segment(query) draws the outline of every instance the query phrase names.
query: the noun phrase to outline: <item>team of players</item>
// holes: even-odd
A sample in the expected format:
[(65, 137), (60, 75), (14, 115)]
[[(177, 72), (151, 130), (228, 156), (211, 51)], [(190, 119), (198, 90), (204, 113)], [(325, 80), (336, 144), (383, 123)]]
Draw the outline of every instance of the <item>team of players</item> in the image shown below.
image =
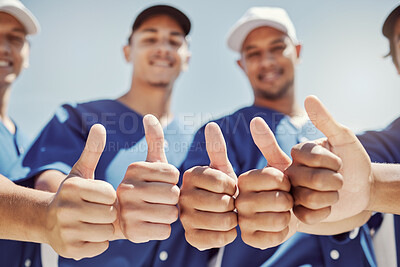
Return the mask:
[[(297, 40), (295, 29), (285, 11), (279, 8), (257, 7), (249, 9), (231, 29), (227, 45), (241, 56), (237, 63), (248, 78), (254, 93), (254, 104), (202, 127), (193, 137), (170, 112), (170, 100), (175, 80), (187, 66), (190, 56), (187, 39), (192, 24), (187, 16), (176, 8), (164, 5), (152, 6), (142, 11), (135, 20), (130, 38), (124, 49), (125, 58), (133, 67), (131, 86), (127, 93), (115, 100), (107, 99), (60, 107), (26, 153), (27, 140), (7, 114), (7, 106), (12, 84), (27, 64), (30, 46), (26, 37), (39, 31), (38, 21), (18, 0), (0, 0), (0, 33), (1, 145), (1, 228), (2, 261), (7, 266), (41, 266), (40, 243), (49, 243), (60, 256), (58, 264), (64, 266), (90, 265), (103, 266), (257, 266), (341, 265), (372, 266), (376, 264), (371, 243), (369, 219), (372, 211), (399, 213), (396, 201), (398, 166), (372, 164), (362, 145), (348, 129), (336, 123), (317, 98), (309, 97), (306, 101), (307, 114), (297, 105), (294, 92), (295, 67), (299, 59), (301, 47)], [(373, 162), (399, 163), (399, 120), (381, 132), (368, 132), (359, 137)], [(397, 20), (400, 13), (396, 8), (389, 16), (383, 28), (384, 35), (389, 39), (393, 61), (398, 69), (397, 38), (400, 26)], [(104, 119), (103, 112), (116, 114), (115, 120)], [(319, 138), (323, 134), (328, 138), (305, 142)], [(170, 149), (176, 147), (189, 149)]]

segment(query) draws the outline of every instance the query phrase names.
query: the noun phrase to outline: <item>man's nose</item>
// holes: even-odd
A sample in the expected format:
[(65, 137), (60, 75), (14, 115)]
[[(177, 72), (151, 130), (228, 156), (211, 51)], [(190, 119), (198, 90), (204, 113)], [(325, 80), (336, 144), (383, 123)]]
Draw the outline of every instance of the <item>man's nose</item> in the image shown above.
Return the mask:
[(172, 50), (172, 48), (168, 40), (161, 40), (156, 46), (157, 54), (164, 56), (170, 54)]
[(9, 55), (11, 52), (11, 48), (9, 43), (7, 39), (3, 37), (0, 37), (0, 55)]
[(261, 58), (261, 63), (262, 65), (267, 67), (268, 66), (274, 65), (276, 63), (276, 59), (274, 55), (272, 53), (267, 52), (263, 53), (263, 54)]

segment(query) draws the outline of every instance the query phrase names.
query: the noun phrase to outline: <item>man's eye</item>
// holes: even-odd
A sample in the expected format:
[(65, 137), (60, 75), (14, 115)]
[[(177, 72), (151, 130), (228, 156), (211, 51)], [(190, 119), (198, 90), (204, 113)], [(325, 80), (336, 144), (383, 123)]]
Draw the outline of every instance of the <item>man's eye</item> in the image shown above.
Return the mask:
[(148, 44), (152, 44), (156, 42), (157, 40), (154, 38), (148, 38), (144, 40), (144, 43)]
[(182, 42), (173, 40), (170, 40), (170, 45), (177, 47), (180, 47), (182, 44)]
[(280, 46), (277, 46), (272, 48), (271, 51), (272, 52), (283, 52), (286, 48), (286, 46), (282, 46), (284, 45)]
[(246, 58), (254, 58), (260, 56), (261, 53), (259, 52), (250, 52), (252, 53), (248, 53), (246, 56)]
[(17, 36), (10, 36), (9, 38), (10, 42), (15, 44), (22, 45), (25, 43), (25, 38)]

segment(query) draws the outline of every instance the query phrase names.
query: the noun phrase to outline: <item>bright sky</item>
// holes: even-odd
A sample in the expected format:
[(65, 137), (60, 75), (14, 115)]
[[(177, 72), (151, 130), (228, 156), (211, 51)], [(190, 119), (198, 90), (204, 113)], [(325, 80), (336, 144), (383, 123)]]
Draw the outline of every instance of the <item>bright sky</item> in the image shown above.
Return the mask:
[(103, 98), (117, 98), (129, 88), (132, 69), (123, 59), (122, 47), (125, 43), (134, 18), (140, 10), (152, 4), (166, 3), (182, 9), (192, 20), (191, 45), (192, 57), (189, 70), (181, 75), (176, 85), (173, 97), (173, 110), (177, 113), (193, 114), (199, 121), (229, 113), (253, 102), (251, 89), (246, 78), (235, 63), (238, 55), (228, 50), (225, 42), (226, 34), (230, 28), (250, 6), (279, 6), (287, 10), (296, 28), (298, 38), (303, 44), (302, 59), (297, 68), (296, 84), (297, 100), (301, 105), (307, 95), (314, 94), (320, 97), (337, 119), (355, 131), (383, 127), (400, 115), (400, 80), (390, 59), (382, 57), (388, 52), (388, 43), (381, 33), (381, 27), (386, 16), (399, 2), (394, 0), (373, 0), (331, 1), (309, 0), (266, 1), (212, 0), (195, 1), (181, 0), (172, 1), (126, 0), (67, 0), (24, 0), (24, 4), (33, 12), (41, 23), (42, 33), (32, 38), (30, 68), (24, 71), (13, 89), (10, 110), (11, 115), (25, 132), (34, 137), (51, 117), (57, 107), (64, 102), (79, 102)]

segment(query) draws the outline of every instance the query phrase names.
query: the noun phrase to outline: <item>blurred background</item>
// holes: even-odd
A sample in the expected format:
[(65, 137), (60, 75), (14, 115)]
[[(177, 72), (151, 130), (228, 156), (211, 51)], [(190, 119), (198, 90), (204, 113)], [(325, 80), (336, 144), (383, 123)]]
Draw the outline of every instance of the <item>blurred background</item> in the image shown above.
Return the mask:
[(48, 121), (58, 106), (66, 102), (79, 102), (103, 98), (117, 98), (129, 89), (132, 69), (123, 59), (122, 47), (126, 42), (134, 18), (142, 9), (151, 5), (163, 3), (177, 7), (186, 13), (192, 20), (191, 45), (192, 57), (188, 71), (179, 77), (173, 96), (173, 111), (195, 117), (198, 126), (206, 120), (220, 116), (252, 103), (252, 92), (245, 76), (236, 64), (237, 54), (228, 50), (225, 41), (228, 30), (250, 6), (278, 6), (287, 10), (296, 28), (298, 38), (303, 45), (301, 61), (297, 68), (296, 84), (297, 100), (301, 105), (308, 94), (315, 94), (325, 103), (336, 119), (356, 131), (383, 127), (400, 115), (400, 80), (390, 58), (382, 58), (388, 51), (388, 43), (381, 33), (381, 27), (387, 15), (399, 2), (392, 0), (347, 0), (331, 1), (309, 0), (304, 1), (292, 0), (261, 1), (253, 0), (242, 1), (236, 0), (207, 0), (199, 1), (177, 0), (173, 1), (125, 0), (112, 1), (108, 0), (23, 0), (24, 4), (35, 14), (41, 24), (42, 32), (31, 39), (31, 48), (30, 68), (24, 71), (13, 88), (10, 113), (23, 130), (33, 138)]

